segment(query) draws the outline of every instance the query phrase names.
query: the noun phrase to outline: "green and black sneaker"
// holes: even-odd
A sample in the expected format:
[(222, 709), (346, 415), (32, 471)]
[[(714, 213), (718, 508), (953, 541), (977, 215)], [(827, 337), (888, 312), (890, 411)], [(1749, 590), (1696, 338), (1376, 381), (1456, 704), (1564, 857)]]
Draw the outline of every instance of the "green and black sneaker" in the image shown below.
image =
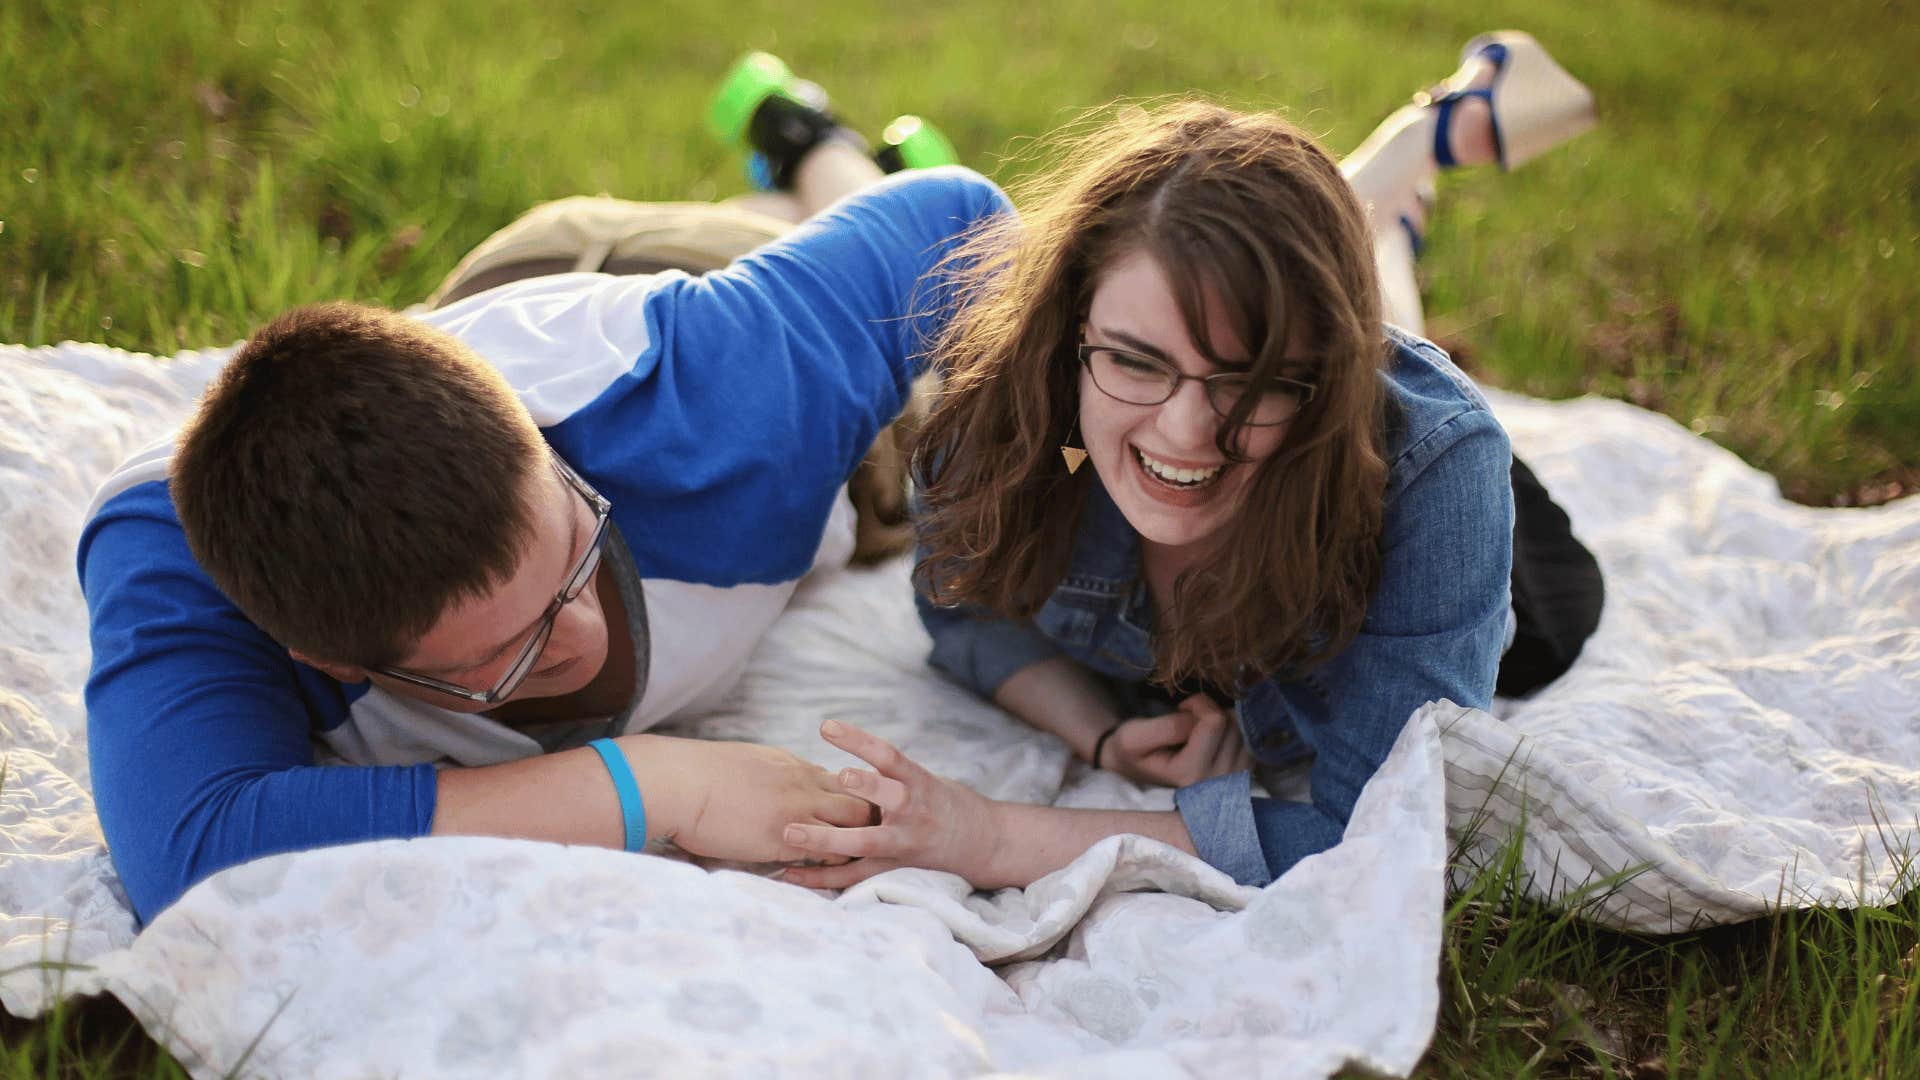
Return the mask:
[(789, 190), (799, 162), (814, 146), (829, 138), (840, 139), (866, 150), (866, 141), (838, 122), (829, 109), (829, 98), (818, 85), (796, 77), (782, 60), (766, 52), (750, 52), (737, 61), (723, 79), (708, 111), (708, 129), (724, 144), (750, 151), (748, 170), (757, 187)]
[[(746, 54), (726, 73), (708, 111), (708, 130), (724, 144), (748, 151), (747, 173), (751, 182), (760, 189), (790, 190), (799, 161), (817, 144), (827, 139), (839, 139), (866, 152), (868, 143), (834, 117), (826, 92), (816, 84), (797, 77), (780, 57), (758, 51)], [(951, 142), (939, 129), (918, 116), (902, 115), (887, 125), (873, 158), (885, 173), (957, 163), (959, 158)]]
[(936, 127), (919, 116), (903, 115), (889, 123), (882, 133), (879, 147), (873, 156), (884, 172), (893, 173), (908, 169), (926, 168), (959, 163), (959, 157), (951, 141)]

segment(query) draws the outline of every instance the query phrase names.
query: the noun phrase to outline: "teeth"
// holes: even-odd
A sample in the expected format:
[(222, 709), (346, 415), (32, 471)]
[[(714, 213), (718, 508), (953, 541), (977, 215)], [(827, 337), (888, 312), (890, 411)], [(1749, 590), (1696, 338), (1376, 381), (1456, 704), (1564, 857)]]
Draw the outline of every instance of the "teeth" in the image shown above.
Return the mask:
[(1220, 466), (1201, 469), (1189, 469), (1177, 468), (1157, 460), (1135, 448), (1138, 458), (1147, 469), (1159, 478), (1174, 483), (1186, 485), (1195, 485), (1212, 479), (1220, 470)]

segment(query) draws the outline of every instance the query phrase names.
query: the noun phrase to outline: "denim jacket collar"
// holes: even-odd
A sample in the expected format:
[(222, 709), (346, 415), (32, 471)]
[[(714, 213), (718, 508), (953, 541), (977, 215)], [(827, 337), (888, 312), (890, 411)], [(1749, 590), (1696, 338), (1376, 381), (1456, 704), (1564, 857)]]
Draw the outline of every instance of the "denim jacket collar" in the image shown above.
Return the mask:
[(1063, 584), (1085, 591), (1120, 597), (1127, 596), (1139, 575), (1139, 538), (1095, 472), (1087, 477), (1088, 490), (1076, 525), (1074, 545)]
[(1139, 678), (1153, 669), (1151, 600), (1140, 568), (1140, 539), (1096, 474), (1087, 477), (1088, 487), (1076, 525), (1074, 542), (1067, 571), (1040, 618), (1055, 639), (1091, 648), (1091, 654), (1079, 658), (1115, 677)]

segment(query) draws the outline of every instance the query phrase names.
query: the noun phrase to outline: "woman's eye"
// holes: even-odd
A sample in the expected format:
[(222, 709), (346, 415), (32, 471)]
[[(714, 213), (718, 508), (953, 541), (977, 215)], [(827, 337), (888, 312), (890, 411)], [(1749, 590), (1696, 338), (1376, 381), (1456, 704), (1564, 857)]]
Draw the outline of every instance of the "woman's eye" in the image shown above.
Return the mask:
[(1114, 352), (1108, 354), (1112, 363), (1121, 370), (1129, 373), (1142, 374), (1156, 374), (1160, 371), (1159, 366), (1147, 359), (1126, 354)]
[(1215, 401), (1223, 405), (1230, 405), (1238, 401), (1249, 389), (1251, 379), (1241, 376), (1216, 378), (1212, 383), (1212, 392)]

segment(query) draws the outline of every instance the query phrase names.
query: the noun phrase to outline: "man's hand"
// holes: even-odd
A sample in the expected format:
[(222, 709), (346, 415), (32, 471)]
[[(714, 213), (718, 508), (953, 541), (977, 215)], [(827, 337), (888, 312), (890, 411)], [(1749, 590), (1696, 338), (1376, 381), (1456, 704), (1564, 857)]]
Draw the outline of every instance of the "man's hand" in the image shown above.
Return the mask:
[(1195, 693), (1181, 702), (1175, 712), (1126, 721), (1108, 738), (1101, 752), (1101, 767), (1140, 782), (1181, 788), (1207, 778), (1249, 769), (1254, 760), (1231, 714), (1204, 693)]
[(634, 753), (632, 759), (656, 750), (663, 758), (646, 764), (673, 770), (683, 804), (670, 810), (661, 834), (687, 852), (701, 856), (745, 862), (790, 862), (816, 857), (808, 850), (783, 840), (783, 830), (794, 821), (820, 826), (867, 826), (873, 819), (873, 808), (865, 799), (845, 792), (832, 774), (781, 749), (744, 743), (670, 739)]
[[(831, 774), (780, 749), (741, 743), (708, 741), (643, 733), (614, 739), (636, 776), (651, 840), (666, 839), (697, 855), (743, 862), (787, 862), (806, 857), (806, 853), (780, 839), (789, 822), (863, 826), (873, 819), (869, 802), (841, 790)], [(608, 771), (597, 754), (585, 747), (488, 766), (443, 769), (437, 774), (436, 807), (431, 831), (436, 835), (484, 835), (619, 847), (624, 839), (621, 808)]]
[(837, 828), (796, 819), (785, 830), (785, 840), (814, 858), (855, 860), (841, 865), (789, 868), (782, 879), (809, 888), (843, 889), (885, 870), (908, 866), (955, 872), (980, 888), (1012, 884), (995, 870), (995, 855), (1001, 845), (998, 804), (958, 782), (934, 776), (890, 744), (852, 725), (830, 720), (822, 724), (821, 734), (827, 741), (873, 765), (875, 772), (848, 768), (838, 776), (840, 786), (879, 808), (879, 823), (852, 828)]

